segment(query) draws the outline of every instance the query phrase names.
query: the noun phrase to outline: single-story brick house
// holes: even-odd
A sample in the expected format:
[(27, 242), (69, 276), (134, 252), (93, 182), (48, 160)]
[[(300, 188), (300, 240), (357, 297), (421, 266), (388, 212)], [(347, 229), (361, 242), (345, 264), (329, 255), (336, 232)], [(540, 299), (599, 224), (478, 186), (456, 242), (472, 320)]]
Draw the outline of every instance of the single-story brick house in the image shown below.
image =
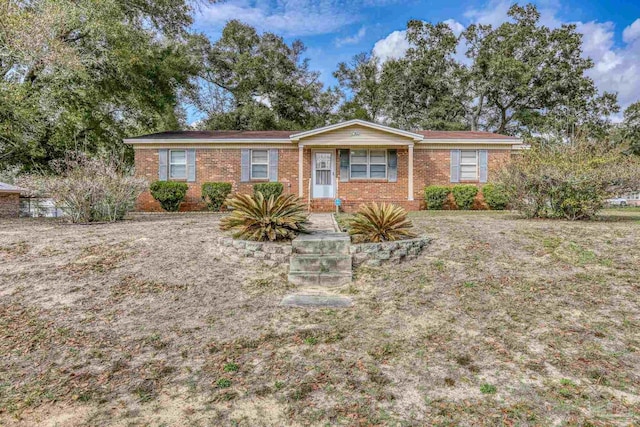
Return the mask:
[[(187, 210), (202, 209), (201, 186), (203, 182), (231, 182), (235, 192), (251, 192), (254, 183), (276, 181), (283, 182), (285, 193), (294, 193), (303, 198), (314, 211), (329, 211), (334, 209), (335, 199), (340, 198), (344, 208), (349, 211), (366, 201), (385, 201), (395, 203), (411, 210), (418, 210), (423, 202), (423, 190), (425, 186), (435, 184), (447, 185), (457, 183), (481, 184), (490, 181), (494, 172), (501, 163), (508, 161), (513, 151), (524, 146), (519, 138), (486, 132), (464, 131), (406, 131), (360, 120), (352, 120), (303, 132), (281, 131), (186, 131), (164, 132), (125, 139), (134, 148), (136, 174), (149, 180), (177, 180), (187, 182), (189, 186), (187, 197), (180, 209)], [(159, 211), (161, 206), (146, 191), (138, 200), (138, 210)]]
[(5, 183), (0, 182), (0, 218), (15, 218), (19, 217), (20, 211), (20, 195), (24, 190), (18, 187)]

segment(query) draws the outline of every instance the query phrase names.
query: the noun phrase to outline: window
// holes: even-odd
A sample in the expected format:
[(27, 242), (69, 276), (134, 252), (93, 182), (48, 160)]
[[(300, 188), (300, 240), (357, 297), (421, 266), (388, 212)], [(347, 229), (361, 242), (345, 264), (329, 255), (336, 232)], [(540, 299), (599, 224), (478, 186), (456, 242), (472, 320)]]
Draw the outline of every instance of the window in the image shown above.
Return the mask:
[(269, 157), (269, 150), (251, 150), (251, 179), (268, 179)]
[(317, 152), (315, 155), (315, 167), (316, 185), (331, 185), (331, 178), (332, 164), (331, 166), (332, 155), (331, 153)]
[(187, 165), (186, 150), (170, 150), (169, 163), (169, 179), (187, 179)]
[(387, 150), (351, 150), (350, 155), (350, 177), (356, 179), (360, 178), (363, 179), (385, 179), (387, 176)]
[(473, 181), (478, 180), (478, 152), (475, 150), (461, 150), (460, 163), (460, 181)]

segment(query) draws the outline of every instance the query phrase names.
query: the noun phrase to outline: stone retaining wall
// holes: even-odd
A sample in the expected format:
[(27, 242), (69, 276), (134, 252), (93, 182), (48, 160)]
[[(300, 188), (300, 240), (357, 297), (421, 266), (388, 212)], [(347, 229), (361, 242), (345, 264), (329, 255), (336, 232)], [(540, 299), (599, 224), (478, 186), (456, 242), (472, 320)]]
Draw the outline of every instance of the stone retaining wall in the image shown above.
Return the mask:
[(431, 240), (429, 237), (420, 237), (418, 238), (390, 242), (374, 243), (352, 244), (350, 250), (353, 257), (353, 267), (364, 265), (373, 266), (389, 263), (397, 263), (415, 258), (421, 253), (423, 249)]
[(281, 243), (248, 241), (244, 240), (237, 240), (230, 237), (220, 237), (214, 242), (223, 254), (232, 255), (259, 260), (268, 265), (274, 266), (280, 264), (285, 265), (289, 265), (289, 258), (292, 252), (292, 247), (290, 242)]
[[(353, 267), (357, 267), (362, 265), (375, 266), (390, 263), (397, 263), (407, 260), (415, 259), (430, 241), (430, 237), (421, 237), (417, 238), (392, 242), (351, 244), (350, 249)], [(230, 237), (219, 237), (213, 243), (223, 254), (233, 256), (248, 258), (260, 261), (270, 266), (283, 265), (288, 265), (292, 250), (290, 242), (280, 243), (237, 240)]]

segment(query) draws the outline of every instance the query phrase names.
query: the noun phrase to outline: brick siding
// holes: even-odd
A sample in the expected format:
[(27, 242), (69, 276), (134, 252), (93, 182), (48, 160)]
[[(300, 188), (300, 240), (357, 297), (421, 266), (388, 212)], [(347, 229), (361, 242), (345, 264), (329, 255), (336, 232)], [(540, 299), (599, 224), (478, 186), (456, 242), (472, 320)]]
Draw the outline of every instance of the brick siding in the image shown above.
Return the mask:
[[(233, 186), (232, 192), (251, 193), (253, 190), (253, 185), (260, 182), (268, 182), (268, 180), (254, 180), (250, 182), (240, 182), (241, 168), (241, 150), (234, 148), (197, 148), (196, 153), (196, 182), (187, 182), (188, 188), (186, 197), (180, 208), (181, 211), (205, 210), (206, 206), (201, 197), (201, 185), (206, 182), (230, 182)], [(297, 195), (298, 177), (297, 173), (298, 153), (297, 148), (279, 149), (279, 181), (283, 183), (285, 193), (295, 192)], [(158, 149), (135, 149), (135, 167), (136, 175), (147, 179), (150, 183), (158, 179)], [(144, 211), (162, 211), (159, 203), (153, 199), (149, 191), (145, 191), (138, 199), (137, 209)]]
[[(450, 149), (414, 149), (414, 201), (408, 201), (408, 149), (397, 146), (398, 154), (398, 182), (389, 182), (385, 180), (351, 180), (347, 182), (339, 182), (340, 170), (337, 150), (331, 149), (334, 153), (337, 185), (337, 194), (343, 201), (343, 210), (352, 212), (363, 202), (375, 200), (391, 202), (412, 210), (423, 208), (423, 194), (425, 186), (434, 184), (441, 185), (450, 185)], [(241, 166), (240, 148), (197, 148), (196, 153), (196, 183), (187, 183), (189, 187), (185, 201), (181, 206), (181, 210), (203, 210), (205, 206), (201, 199), (201, 185), (205, 182), (232, 182), (234, 192), (249, 193), (256, 182), (267, 182), (265, 180), (246, 183), (240, 182)], [(298, 147), (279, 148), (278, 180), (284, 184), (284, 192), (298, 194)], [(135, 148), (135, 165), (136, 175), (146, 178), (150, 183), (158, 179), (158, 149)], [(489, 149), (488, 156), (489, 182), (494, 178), (495, 171), (510, 158), (510, 149)], [(303, 186), (305, 203), (309, 200), (309, 184), (311, 177), (311, 149), (304, 148)], [(161, 211), (160, 206), (147, 191), (138, 198), (137, 209), (145, 211)], [(317, 211), (335, 211), (334, 199), (311, 199), (311, 209)], [(482, 207), (482, 200), (479, 196), (478, 207)], [(482, 185), (475, 180), (474, 184)]]
[(19, 193), (0, 193), (0, 218), (16, 218), (19, 216), (20, 208)]

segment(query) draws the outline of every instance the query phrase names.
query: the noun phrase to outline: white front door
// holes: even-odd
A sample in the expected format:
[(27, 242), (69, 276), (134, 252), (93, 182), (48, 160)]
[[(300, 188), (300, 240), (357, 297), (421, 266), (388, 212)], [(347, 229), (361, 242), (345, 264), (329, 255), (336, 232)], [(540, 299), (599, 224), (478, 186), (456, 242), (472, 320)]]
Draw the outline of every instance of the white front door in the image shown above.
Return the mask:
[(328, 150), (326, 151), (314, 151), (312, 158), (313, 174), (312, 181), (314, 198), (334, 198), (334, 179), (335, 175), (334, 170), (335, 164), (333, 151)]

